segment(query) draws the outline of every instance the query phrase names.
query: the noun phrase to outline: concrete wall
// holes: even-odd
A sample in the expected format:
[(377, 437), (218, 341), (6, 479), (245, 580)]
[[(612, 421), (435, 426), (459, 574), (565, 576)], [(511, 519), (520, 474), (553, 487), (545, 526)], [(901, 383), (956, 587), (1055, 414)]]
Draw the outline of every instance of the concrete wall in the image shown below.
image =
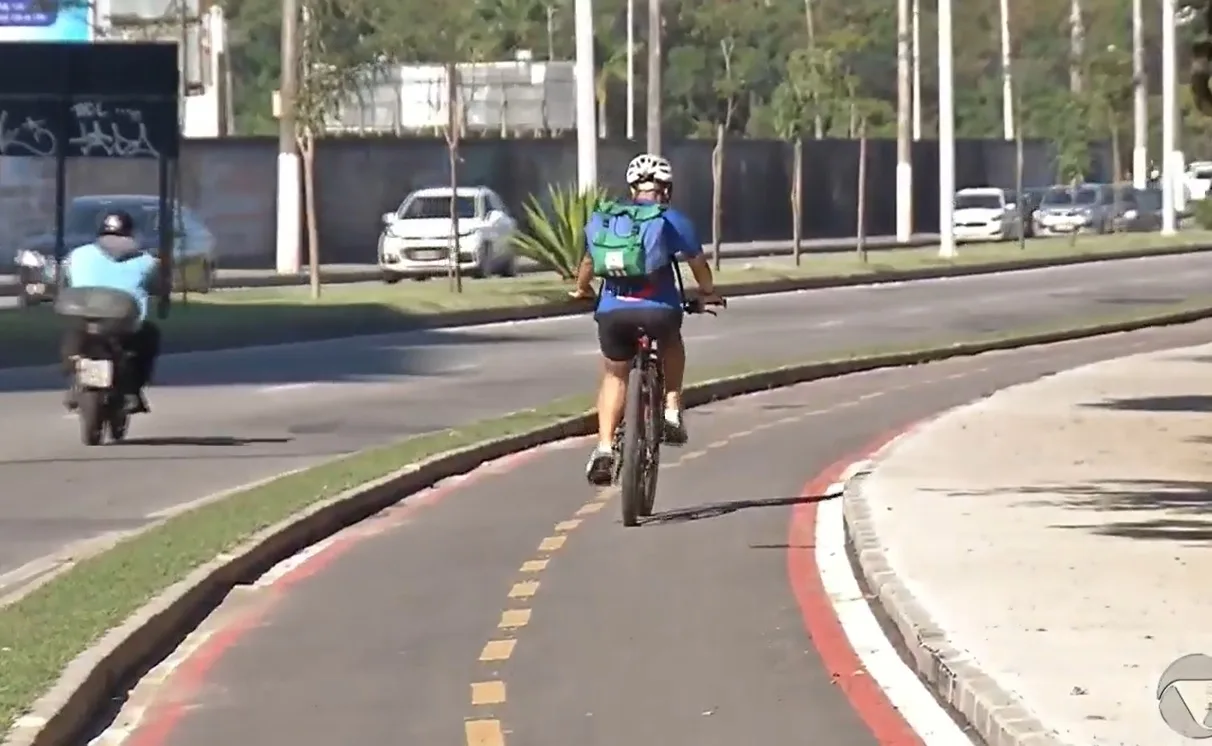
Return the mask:
[[(382, 138), (337, 138), (320, 141), (317, 153), (317, 195), (322, 257), (326, 263), (373, 263), (382, 213), (394, 208), (411, 189), (449, 183), (449, 156), (443, 140)], [(273, 267), (276, 191), (276, 138), (226, 138), (184, 141), (180, 180), (184, 202), (198, 211), (218, 238), (224, 266)], [(790, 184), (793, 171), (791, 144), (781, 142), (740, 140), (728, 143), (724, 167), (722, 238), (726, 241), (787, 239), (791, 230)], [(459, 167), (463, 184), (485, 184), (497, 190), (516, 213), (529, 195), (544, 192), (549, 184), (575, 184), (576, 147), (573, 139), (555, 140), (470, 140), (463, 142)], [(805, 142), (803, 206), (805, 238), (855, 235), (858, 141), (836, 140)], [(7, 263), (18, 241), (30, 233), (48, 230), (53, 224), (54, 164), (48, 160), (0, 157), (0, 254)], [(157, 192), (155, 162), (81, 158), (68, 161), (67, 195)], [(708, 241), (712, 198), (711, 141), (681, 141), (667, 147), (678, 175), (675, 202), (694, 218)], [(895, 142), (871, 140), (868, 151), (867, 234), (892, 234), (895, 228)], [(957, 146), (957, 186), (1014, 185), (1015, 145), (1000, 141), (961, 141)], [(925, 140), (914, 144), (916, 230), (937, 231), (937, 144)], [(603, 141), (599, 149), (599, 173), (605, 186), (620, 190), (624, 165), (637, 151), (631, 143)], [(1025, 148), (1025, 185), (1051, 184), (1055, 167), (1053, 149), (1049, 143), (1029, 142)], [(1097, 151), (1091, 180), (1105, 178), (1105, 148)]]

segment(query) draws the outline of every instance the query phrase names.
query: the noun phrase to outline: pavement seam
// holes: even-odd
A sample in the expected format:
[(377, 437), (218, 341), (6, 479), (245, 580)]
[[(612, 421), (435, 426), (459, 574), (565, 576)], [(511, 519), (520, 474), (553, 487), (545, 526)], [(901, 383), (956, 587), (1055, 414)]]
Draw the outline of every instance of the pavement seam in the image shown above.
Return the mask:
[(989, 746), (1073, 746), (1059, 738), (1025, 707), (1022, 702), (974, 664), (970, 658), (950, 644), (944, 631), (903, 582), (877, 532), (863, 488), (866, 478), (902, 443), (920, 431), (921, 424), (902, 434), (871, 457), (843, 486), (842, 499), (845, 531), (872, 600), (877, 601), (894, 625), (914, 667), (939, 698), (966, 720)]

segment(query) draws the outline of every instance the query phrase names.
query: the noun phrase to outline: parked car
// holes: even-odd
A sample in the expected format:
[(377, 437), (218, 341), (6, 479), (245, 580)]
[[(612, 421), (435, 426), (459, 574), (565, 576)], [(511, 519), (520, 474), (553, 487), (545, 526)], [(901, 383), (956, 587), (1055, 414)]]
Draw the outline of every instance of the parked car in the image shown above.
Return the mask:
[(1026, 236), (1035, 237), (1035, 221), (1034, 216), (1045, 196), (1053, 187), (1033, 187), (1024, 188), (1021, 197), (1017, 201)]
[(1022, 224), (1012, 194), (1001, 188), (980, 187), (960, 189), (956, 192), (953, 218), (954, 236), (957, 241), (974, 241), (1005, 240), (1018, 237)]
[(1162, 190), (1155, 188), (1138, 189), (1128, 188), (1121, 194), (1122, 208), (1116, 222), (1116, 230), (1131, 232), (1141, 232), (1160, 231), (1162, 224)]
[[(144, 249), (154, 254), (159, 254), (159, 197), (155, 195), (94, 195), (75, 198), (65, 207), (64, 242), (66, 252), (95, 240), (103, 215), (115, 209), (130, 213), (135, 222), (135, 237)], [(215, 253), (215, 238), (197, 214), (186, 206), (178, 205), (181, 229), (174, 240), (174, 289), (205, 293), (213, 287), (217, 263)], [(32, 305), (52, 299), (56, 288), (55, 235), (53, 227), (48, 232), (29, 236), (19, 245), (14, 260), (20, 285), (18, 299), (19, 305)]]
[[(451, 187), (421, 189), (408, 195), (394, 212), (385, 213), (382, 217), (385, 226), (379, 238), (378, 255), (384, 281), (390, 284), (405, 278), (420, 279), (445, 275), (450, 268), (451, 222)], [(516, 273), (516, 259), (511, 240), (517, 226), (500, 197), (486, 186), (458, 187), (454, 195), (458, 217), (458, 258), (460, 271), (470, 277), (511, 276)]]
[(1113, 223), (1114, 193), (1111, 184), (1086, 184), (1075, 188), (1059, 186), (1051, 189), (1045, 194), (1033, 216), (1035, 236), (1067, 235), (1076, 231), (1104, 234), (1110, 231)]
[(1183, 185), (1186, 192), (1187, 201), (1198, 201), (1207, 198), (1212, 187), (1212, 162), (1204, 161), (1194, 161), (1189, 164), (1183, 176)]

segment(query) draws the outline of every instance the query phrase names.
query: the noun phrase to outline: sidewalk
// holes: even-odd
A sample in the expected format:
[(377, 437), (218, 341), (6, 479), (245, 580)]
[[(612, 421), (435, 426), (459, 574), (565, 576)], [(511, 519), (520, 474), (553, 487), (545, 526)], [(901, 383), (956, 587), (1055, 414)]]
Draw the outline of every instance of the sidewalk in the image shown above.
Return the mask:
[[(919, 668), (991, 744), (1133, 746), (1191, 743), (1168, 729), (1159, 716), (1157, 689), (1162, 671), (1179, 656), (1212, 650), (1212, 344), (1104, 362), (1005, 390), (924, 424), (878, 454), (869, 472), (846, 486), (846, 522), (869, 584), (907, 641)], [(1179, 687), (1197, 721), (1203, 721), (1208, 701), (1207, 683)]]

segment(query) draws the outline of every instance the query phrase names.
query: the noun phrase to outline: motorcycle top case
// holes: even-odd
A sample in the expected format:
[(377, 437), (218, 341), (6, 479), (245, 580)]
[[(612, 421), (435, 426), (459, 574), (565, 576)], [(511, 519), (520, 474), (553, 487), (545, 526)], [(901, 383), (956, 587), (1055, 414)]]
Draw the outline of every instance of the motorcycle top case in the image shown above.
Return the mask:
[(102, 322), (108, 331), (121, 333), (133, 331), (137, 326), (140, 314), (140, 308), (135, 298), (124, 292), (107, 288), (82, 287), (78, 288), (63, 288), (58, 292), (55, 302), (55, 312), (62, 316)]

